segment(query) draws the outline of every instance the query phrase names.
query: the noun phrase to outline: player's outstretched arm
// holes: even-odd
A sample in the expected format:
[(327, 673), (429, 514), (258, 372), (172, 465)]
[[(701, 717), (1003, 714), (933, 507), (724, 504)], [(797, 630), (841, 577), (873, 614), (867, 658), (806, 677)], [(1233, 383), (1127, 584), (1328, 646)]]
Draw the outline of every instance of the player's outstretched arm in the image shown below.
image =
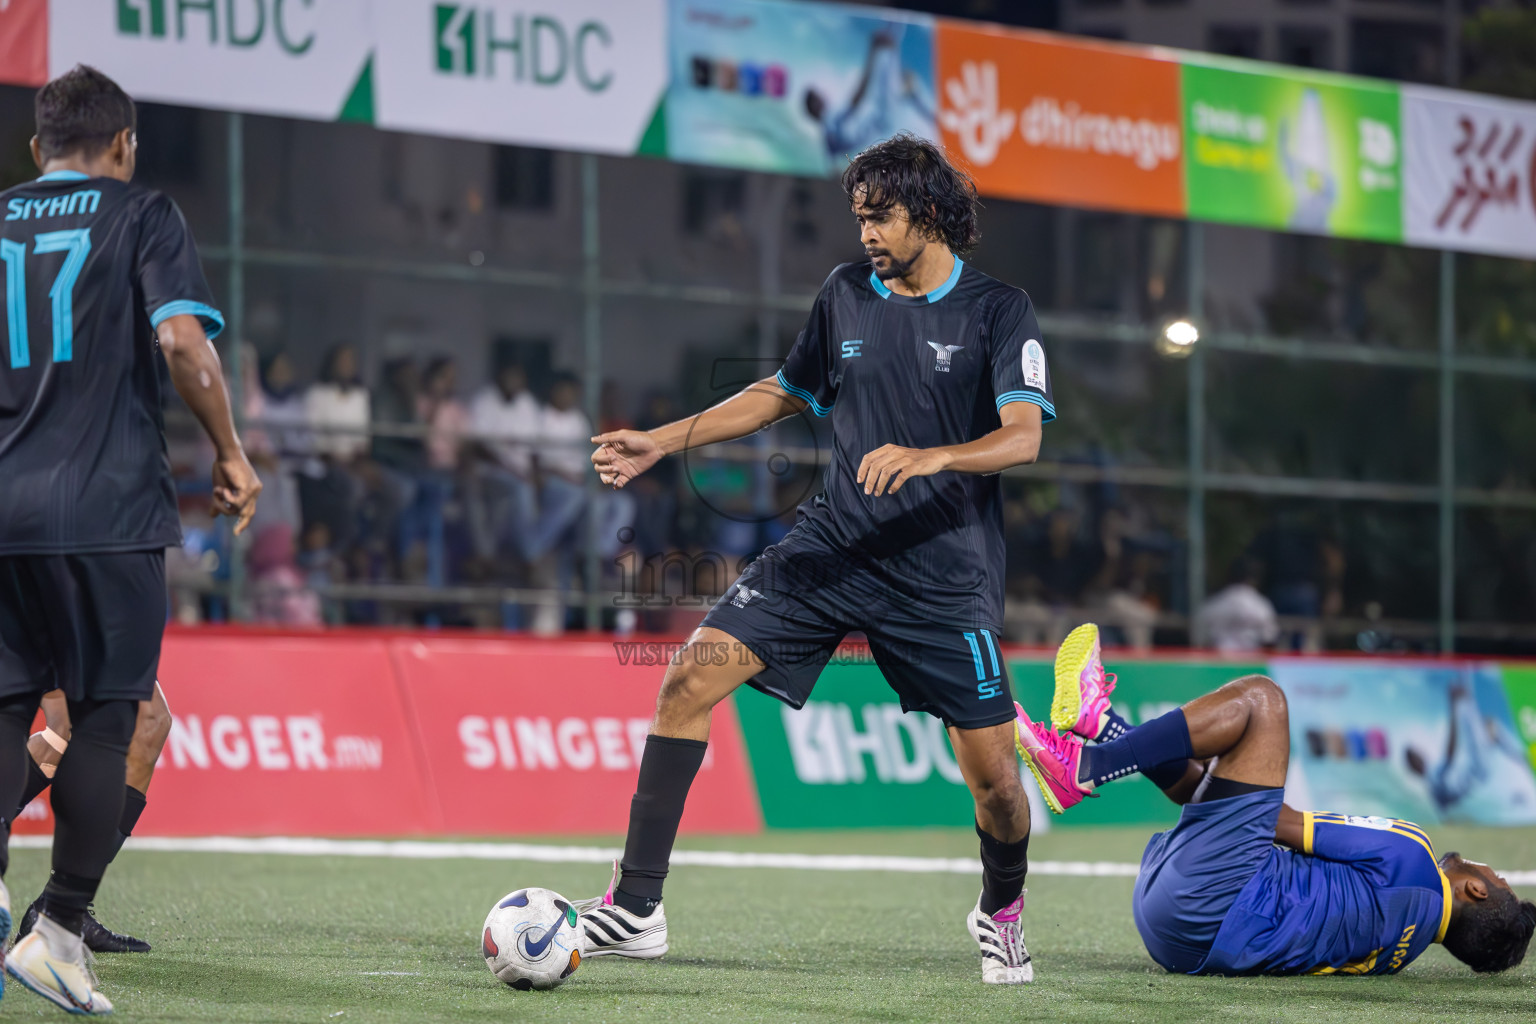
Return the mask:
[(223, 378), (220, 360), (196, 315), (179, 315), (165, 319), (158, 328), (159, 342), (168, 366), (172, 384), (202, 425), (215, 447), (211, 514), (236, 516), (235, 534), (241, 534), (251, 522), (262, 485), (246, 456), (234, 426), (229, 395)]
[(895, 494), (907, 479), (947, 471), (984, 475), (994, 474), (1015, 466), (1033, 463), (1038, 458), (1043, 432), (1042, 408), (1030, 402), (1011, 402), (1001, 408), (1002, 426), (978, 439), (964, 444), (925, 449), (886, 445), (867, 454), (859, 467), (857, 481), (868, 495)]
[(742, 391), (692, 418), (680, 420), (649, 431), (622, 430), (596, 435), (590, 440), (599, 447), (590, 458), (602, 482), (616, 488), (621, 488), (657, 463), (663, 456), (688, 449), (744, 437), (803, 410), (807, 403), (782, 389), (775, 378), (767, 378), (750, 385)]

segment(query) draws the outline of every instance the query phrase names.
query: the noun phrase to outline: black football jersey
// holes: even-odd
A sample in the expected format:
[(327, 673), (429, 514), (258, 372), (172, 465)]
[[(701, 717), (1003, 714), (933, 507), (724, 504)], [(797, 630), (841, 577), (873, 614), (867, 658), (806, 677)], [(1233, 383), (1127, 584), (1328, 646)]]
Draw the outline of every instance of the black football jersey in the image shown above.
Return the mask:
[(154, 329), (169, 316), (197, 315), (211, 338), (222, 329), (189, 229), (174, 202), (160, 192), (64, 170), (0, 193), (0, 296), (5, 312), (0, 339), (0, 555), (148, 550), (180, 543), (180, 526), (163, 432), (161, 358)]
[(1001, 625), (1005, 569), (1000, 478), (947, 471), (908, 480), (896, 494), (866, 495), (856, 477), (863, 456), (888, 443), (917, 449), (950, 446), (975, 440), (1001, 427), (1000, 409), (1013, 401), (1041, 406), (1044, 422), (1055, 418), (1050, 375), (1032, 302), (1024, 292), (989, 277), (955, 257), (953, 272), (944, 284), (922, 298), (892, 293), (864, 264), (844, 264), (831, 273), (777, 378), (781, 387), (807, 402), (814, 415), (832, 417), (833, 450), (822, 493), (801, 507), (801, 523), (821, 531), (845, 549), (873, 560), (892, 585), (923, 606), (936, 623), (995, 629)]

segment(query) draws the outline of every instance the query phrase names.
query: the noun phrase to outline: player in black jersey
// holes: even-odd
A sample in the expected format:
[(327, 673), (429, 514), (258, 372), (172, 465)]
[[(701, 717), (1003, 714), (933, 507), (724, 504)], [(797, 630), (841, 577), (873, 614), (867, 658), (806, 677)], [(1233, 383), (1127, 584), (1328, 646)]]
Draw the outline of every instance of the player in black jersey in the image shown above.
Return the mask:
[[(5, 962), (6, 974), (71, 1012), (92, 1015), (112, 1012), (86, 963), (81, 933), (85, 915), (116, 848), (126, 786), (126, 762), (140, 703), (153, 695), (167, 604), (163, 550), (181, 538), (163, 431), (159, 359), (164, 358), (171, 382), (215, 444), (211, 511), (237, 517), (237, 533), (249, 525), (261, 487), (236, 436), (219, 360), (209, 341), (222, 327), (186, 224), (169, 197), (131, 184), (136, 160), (135, 107), (119, 86), (93, 68), (78, 67), (38, 91), (33, 154), (43, 176), (0, 194), (0, 292), (5, 309), (0, 357), (0, 653), (0, 812), (15, 808), (27, 782), (28, 732), (44, 691), (63, 690), (73, 733), (51, 784), (56, 823), (50, 874), (34, 930), (14, 946)], [(0, 927), (10, 930), (10, 899), (0, 885)], [(0, 875), (8, 864), (8, 827), (0, 837)]]
[[(834, 269), (780, 371), (692, 419), (647, 432), (625, 430), (599, 435), (593, 462), (603, 482), (621, 488), (669, 453), (747, 435), (803, 410), (832, 420), (834, 447), (821, 494), (800, 507), (796, 527), (750, 566), (716, 605), (666, 672), (641, 765), (618, 887), (585, 905), (585, 955), (662, 956), (668, 945), (661, 890), (687, 791), (704, 758), (712, 706), (744, 683), (800, 708), (837, 645), (851, 631), (864, 631), (877, 662), (906, 710), (932, 713), (946, 724), (958, 765), (973, 795), (983, 868), (982, 893), (966, 924), (981, 949), (983, 981), (1016, 985), (1033, 978), (1020, 924), (1030, 816), (1014, 750), (1014, 710), (998, 640), (1002, 618), (1004, 556), (999, 471), (1036, 460), (1044, 422), (1055, 417), (1050, 378), (1029, 296), (968, 266), (959, 257), (978, 240), (975, 187), (932, 143), (902, 134), (855, 157), (842, 179), (870, 261)], [(730, 650), (727, 660), (698, 654)]]

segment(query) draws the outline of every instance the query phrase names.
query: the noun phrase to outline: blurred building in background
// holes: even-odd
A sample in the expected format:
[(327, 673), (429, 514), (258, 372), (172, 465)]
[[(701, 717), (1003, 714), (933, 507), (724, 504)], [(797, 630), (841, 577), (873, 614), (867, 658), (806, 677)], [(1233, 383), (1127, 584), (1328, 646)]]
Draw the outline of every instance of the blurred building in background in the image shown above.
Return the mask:
[[(374, 128), (143, 104), (139, 180), (173, 195), (194, 227), (216, 293), (242, 310), (225, 359), (238, 378), (247, 434), (269, 486), (254, 541), (238, 545), (203, 515), (208, 455), (185, 413), (171, 412), (190, 545), (171, 562), (179, 616), (188, 621), (259, 618), (290, 623), (457, 625), (550, 631), (582, 628), (686, 630), (742, 563), (781, 536), (817, 483), (827, 424), (796, 419), (731, 447), (668, 460), (621, 495), (600, 494), (584, 468), (591, 431), (653, 426), (702, 407), (777, 369), (826, 273), (862, 252), (836, 181), (429, 137)], [(1269, 603), (1283, 647), (1365, 649), (1536, 652), (1536, 271), (1525, 261), (987, 198), (976, 266), (1029, 292), (1041, 312), (1061, 417), (1047, 429), (1041, 464), (1006, 477), (1011, 639), (1047, 643), (1090, 616), (1130, 646), (1191, 643), (1206, 598), (1241, 584), (1247, 609)], [(1477, 12), (1457, 3), (1070, 0), (1040, 5), (960, 0), (901, 7), (1423, 82), (1457, 82), (1478, 60)], [(30, 177), (31, 90), (0, 87), (0, 186)], [(1194, 360), (1161, 356), (1152, 343), (1169, 319), (1193, 316), (1208, 339)], [(1442, 353), (1441, 309), (1454, 309), (1455, 366)], [(1441, 425), (1442, 382), (1450, 377), (1455, 415)]]

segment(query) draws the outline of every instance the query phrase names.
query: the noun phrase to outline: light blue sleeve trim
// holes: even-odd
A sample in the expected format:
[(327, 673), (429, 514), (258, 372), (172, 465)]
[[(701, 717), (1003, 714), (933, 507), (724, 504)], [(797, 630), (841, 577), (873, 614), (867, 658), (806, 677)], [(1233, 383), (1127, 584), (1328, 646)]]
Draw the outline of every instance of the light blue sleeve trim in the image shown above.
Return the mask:
[(959, 280), (964, 268), (963, 259), (954, 255), (952, 272), (944, 283), (938, 288), (927, 295), (927, 302), (934, 303), (945, 297), (955, 286)]
[(1056, 411), (1053, 404), (1037, 393), (1026, 391), (1011, 391), (999, 396), (996, 400), (996, 405), (999, 412), (1004, 405), (1016, 402), (1029, 402), (1038, 406), (1043, 410), (1043, 416), (1042, 423), (1047, 423), (1057, 418)]
[(888, 299), (892, 293), (879, 279), (875, 272), (871, 271), (869, 281), (876, 292), (884, 299)]
[(189, 300), (177, 300), (163, 305), (153, 312), (151, 319), (152, 326), (157, 328), (162, 322), (171, 317), (181, 315), (194, 315), (213, 325), (212, 330), (207, 331), (207, 337), (212, 340), (218, 337), (224, 329), (225, 321), (222, 312), (205, 304)]
[(807, 402), (814, 414), (819, 417), (824, 417), (830, 413), (832, 407), (820, 405), (810, 392), (790, 384), (785, 377), (781, 369), (777, 375), (776, 380), (780, 387), (788, 393)]
[(90, 179), (90, 175), (75, 170), (60, 170), (40, 176), (36, 181), (41, 182), (66, 181), (82, 181)]

